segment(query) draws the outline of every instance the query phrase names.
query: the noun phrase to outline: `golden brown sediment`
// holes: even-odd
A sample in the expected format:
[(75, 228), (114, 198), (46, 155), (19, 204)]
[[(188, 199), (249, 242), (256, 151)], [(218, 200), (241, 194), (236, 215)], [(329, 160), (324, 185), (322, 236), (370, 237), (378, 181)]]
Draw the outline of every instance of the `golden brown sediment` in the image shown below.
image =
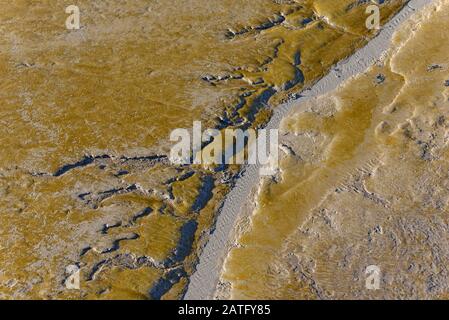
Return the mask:
[[(0, 142), (2, 146), (0, 157), (0, 297), (8, 298), (176, 298), (181, 296), (224, 195), (229, 190), (237, 168), (219, 172), (195, 166), (174, 166), (167, 159), (169, 134), (173, 128), (191, 127), (194, 120), (202, 120), (204, 128), (264, 124), (270, 115), (268, 104), (274, 105), (287, 97), (290, 92), (312, 84), (326, 73), (332, 65), (363, 45), (373, 33), (363, 28), (366, 4), (350, 6), (357, 1), (332, 1), (332, 8), (327, 1), (217, 0), (167, 1), (77, 1), (81, 11), (81, 31), (65, 30), (67, 2), (61, 0), (1, 1), (0, 24), (0, 68), (2, 83), (0, 94)], [(81, 268), (81, 291), (65, 290), (66, 267), (74, 264)], [(407, 1), (391, 0), (384, 3), (381, 10), (384, 22)]]
[[(385, 58), (367, 71), (351, 79), (333, 92), (309, 101), (304, 107), (285, 118), (281, 128), (282, 143), (285, 154), (280, 164), (281, 170), (279, 178), (261, 180), (261, 189), (247, 229), (236, 240), (236, 247), (229, 252), (221, 279), (230, 283), (229, 293), (232, 298), (286, 299), (447, 298), (449, 275), (447, 271), (449, 240), (448, 236), (449, 224), (449, 192), (447, 186), (449, 168), (447, 140), (449, 131), (448, 122), (449, 35), (446, 31), (449, 18), (449, 0), (440, 0), (415, 16), (395, 33), (392, 46)], [(380, 290), (367, 290), (365, 270), (369, 265), (378, 265), (381, 271)]]

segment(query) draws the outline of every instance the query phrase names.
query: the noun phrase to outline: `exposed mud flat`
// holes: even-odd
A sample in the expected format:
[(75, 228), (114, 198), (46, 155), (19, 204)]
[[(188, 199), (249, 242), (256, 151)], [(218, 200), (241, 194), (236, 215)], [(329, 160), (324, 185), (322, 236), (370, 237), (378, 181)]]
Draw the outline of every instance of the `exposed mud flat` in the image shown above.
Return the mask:
[[(202, 120), (203, 126), (217, 129), (265, 125), (272, 113), (271, 108), (302, 88), (310, 86), (330, 70), (335, 63), (347, 57), (369, 40), (375, 33), (364, 28), (366, 2), (356, 1), (333, 1), (331, 8), (326, 1), (216, 0), (172, 1), (169, 8), (165, 1), (79, 1), (82, 29), (75, 31), (65, 30), (65, 2), (57, 0), (35, 2), (19, 1), (4, 1), (0, 15), (0, 66), (2, 85), (0, 96), (0, 142), (2, 146), (0, 157), (0, 297), (5, 298), (26, 298), (167, 299), (182, 297), (197, 262), (197, 257), (208, 238), (225, 195), (234, 183), (239, 168), (204, 168), (197, 166), (174, 166), (168, 160), (169, 145), (167, 141), (171, 129), (191, 126), (193, 120)], [(81, 290), (67, 290), (64, 283), (68, 276), (65, 268), (74, 264), (81, 269)], [(381, 4), (382, 22), (388, 21), (407, 1), (392, 0)]]
[[(226, 259), (222, 272), (217, 298), (296, 299), (333, 299), (396, 298), (411, 299), (448, 298), (449, 275), (447, 271), (449, 246), (448, 185), (448, 112), (449, 44), (447, 30), (449, 18), (449, 0), (439, 0), (428, 6), (399, 28), (394, 35), (390, 50), (368, 70), (348, 80), (334, 91), (316, 98), (310, 98), (284, 118), (280, 127), (284, 154), (278, 176), (262, 180), (255, 205)], [(381, 269), (380, 290), (367, 290), (365, 269), (372, 264)]]

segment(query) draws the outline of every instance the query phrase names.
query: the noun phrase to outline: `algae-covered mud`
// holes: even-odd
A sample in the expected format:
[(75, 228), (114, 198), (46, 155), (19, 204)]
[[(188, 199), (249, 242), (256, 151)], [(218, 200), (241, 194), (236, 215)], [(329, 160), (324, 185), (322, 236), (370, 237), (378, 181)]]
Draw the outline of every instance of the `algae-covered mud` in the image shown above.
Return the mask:
[(307, 299), (448, 299), (449, 280), (447, 268), (449, 260), (448, 214), (449, 190), (447, 185), (449, 168), (448, 158), (449, 38), (447, 31), (449, 20), (449, 0), (438, 0), (404, 24), (394, 35), (390, 50), (374, 65), (365, 72), (352, 78), (330, 93), (311, 99), (283, 119), (281, 126), (281, 147), (284, 152), (278, 175), (261, 181), (254, 207), (240, 223), (246, 222), (236, 237), (234, 247), (227, 256), (221, 277), (223, 288), (217, 294), (220, 298)]
[[(276, 105), (315, 83), (337, 62), (349, 56), (377, 33), (366, 27), (368, 1), (334, 0), (276, 1), (272, 0), (102, 1), (0, 1), (0, 145), (0, 297), (8, 299), (53, 299), (74, 298), (97, 299), (177, 299), (182, 297), (224, 198), (238, 175), (238, 167), (205, 168), (200, 165), (175, 165), (169, 161), (170, 132), (177, 128), (190, 128), (193, 121), (202, 121), (204, 127), (221, 129), (259, 127), (266, 123)], [(309, 181), (314, 187), (307, 199), (310, 204), (317, 199), (320, 185), (333, 184), (332, 180), (313, 183), (312, 176), (326, 173), (333, 165), (341, 175), (355, 165), (344, 162), (364, 140), (364, 134), (372, 121), (368, 110), (335, 112), (319, 122), (320, 108), (297, 122), (312, 126), (316, 123), (316, 142), (312, 153), (282, 160), (285, 184), (274, 186), (273, 195), (290, 190), (292, 181)], [(236, 250), (228, 261), (236, 267), (228, 277), (240, 291), (235, 275), (252, 276), (239, 267), (249, 265), (250, 251), (239, 258)], [(406, 4), (405, 0), (387, 0), (379, 4), (382, 25)], [(292, 234), (309, 207), (296, 208), (292, 200), (292, 213), (284, 212)], [(68, 5), (79, 6), (81, 26), (79, 30), (67, 30)], [(373, 89), (365, 83), (369, 95), (383, 89), (393, 93), (402, 87), (390, 77)], [(289, 250), (303, 240), (288, 238), (273, 233), (271, 237), (278, 247)], [(273, 278), (287, 291), (303, 285), (288, 272), (290, 278)], [(273, 256), (260, 254), (267, 260), (253, 271), (263, 278)], [(253, 231), (258, 234), (258, 247), (266, 248), (266, 234), (254, 222)], [(443, 75), (446, 67), (440, 60), (426, 77)], [(266, 297), (266, 287), (254, 286), (255, 293), (244, 296)], [(402, 110), (391, 114), (396, 120), (411, 108), (404, 99)], [(360, 117), (360, 123), (342, 130), (351, 117)], [(421, 139), (426, 146), (426, 156), (431, 155), (434, 142)], [(306, 193), (295, 189), (299, 200)], [(292, 148), (303, 143), (292, 139)], [(403, 64), (419, 65), (410, 59)], [(310, 144), (307, 133), (300, 136)], [(324, 150), (331, 140), (334, 147)], [(261, 201), (271, 202), (268, 194)], [(280, 208), (288, 204), (279, 201)]]

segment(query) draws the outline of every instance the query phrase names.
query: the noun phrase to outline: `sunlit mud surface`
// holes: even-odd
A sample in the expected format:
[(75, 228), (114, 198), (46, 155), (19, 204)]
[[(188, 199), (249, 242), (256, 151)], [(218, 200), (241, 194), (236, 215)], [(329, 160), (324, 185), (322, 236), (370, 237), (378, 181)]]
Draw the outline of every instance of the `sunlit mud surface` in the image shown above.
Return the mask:
[[(237, 172), (237, 168), (214, 170), (192, 166), (175, 166), (168, 161), (169, 135), (174, 128), (191, 128), (193, 120), (201, 120), (204, 127), (226, 128), (264, 125), (269, 117), (271, 108), (324, 75), (334, 63), (348, 56), (375, 34), (365, 27), (367, 1), (331, 0), (299, 1), (240, 0), (140, 1), (77, 1), (81, 11), (81, 30), (65, 30), (67, 1), (49, 1), (1, 0), (0, 5), (0, 145), (0, 298), (89, 298), (174, 299), (182, 296), (200, 250), (213, 226), (215, 215)], [(341, 162), (363, 141), (362, 131), (371, 126), (370, 113), (363, 108), (362, 113), (349, 111), (332, 120), (306, 122), (327, 128), (317, 138), (325, 146), (331, 135), (343, 130), (327, 162), (331, 165), (351, 168), (356, 165)], [(253, 271), (240, 271), (247, 276), (266, 275), (264, 268), (273, 256), (260, 254), (251, 262), (251, 255), (235, 260), (234, 264), (253, 266), (260, 258), (265, 262)], [(274, 187), (290, 190), (292, 180), (299, 181), (312, 174), (313, 162), (292, 174), (285, 168), (285, 185)], [(72, 264), (81, 269), (80, 290), (68, 290), (64, 284), (70, 275), (65, 269)], [(387, 20), (405, 4), (402, 0), (386, 0), (381, 6), (382, 23)], [(340, 125), (355, 115), (366, 118), (347, 132)], [(306, 209), (298, 206), (297, 214), (288, 214), (293, 232)], [(277, 249), (285, 244), (285, 237), (274, 234), (269, 237)], [(257, 247), (267, 248), (265, 230), (259, 230)], [(317, 190), (306, 199), (311, 206), (323, 190), (310, 180)], [(265, 288), (259, 284), (249, 296), (267, 296)], [(445, 66), (425, 76), (443, 75)], [(317, 151), (310, 153), (311, 160), (318, 157), (320, 145), (316, 144)], [(298, 284), (285, 278), (280, 283), (288, 291), (284, 283)], [(298, 199), (305, 194), (297, 188)], [(299, 161), (292, 158), (285, 165)], [(281, 225), (277, 232), (285, 234)], [(315, 174), (327, 174), (321, 169)], [(427, 153), (431, 154), (431, 141)]]
[[(415, 16), (396, 32), (391, 48), (385, 57), (367, 71), (349, 80), (335, 91), (312, 100), (284, 119), (281, 129), (283, 157), (279, 176), (262, 181), (254, 211), (247, 219), (247, 224), (236, 241), (236, 248), (231, 250), (224, 267), (222, 278), (223, 283), (230, 282), (227, 292), (220, 294), (238, 298), (329, 299), (342, 298), (448, 298), (449, 230), (449, 151), (448, 147), (449, 123), (449, 35), (447, 31), (449, 20), (449, 0), (440, 0)], [(378, 266), (381, 272), (379, 290), (367, 290), (365, 270), (370, 265)]]

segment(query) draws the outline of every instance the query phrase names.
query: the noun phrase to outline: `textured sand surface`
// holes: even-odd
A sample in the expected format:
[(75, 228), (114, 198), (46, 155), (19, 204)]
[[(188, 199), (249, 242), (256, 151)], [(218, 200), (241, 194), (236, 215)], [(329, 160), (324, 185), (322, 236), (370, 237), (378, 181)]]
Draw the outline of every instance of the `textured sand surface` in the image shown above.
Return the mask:
[[(321, 0), (276, 1), (268, 0), (198, 0), (165, 2), (161, 0), (97, 1), (77, 1), (81, 11), (81, 30), (65, 30), (67, 2), (60, 0), (26, 1), (5, 1), (0, 1), (0, 69), (1, 73), (0, 108), (0, 216), (0, 297), (5, 298), (117, 298), (168, 299), (182, 297), (202, 248), (207, 241), (224, 196), (233, 184), (239, 167), (211, 168), (172, 165), (167, 158), (170, 145), (167, 140), (172, 129), (180, 127), (191, 128), (193, 120), (202, 120), (203, 127), (230, 128), (265, 125), (272, 113), (272, 108), (302, 88), (310, 86), (329, 71), (332, 66), (365, 44), (375, 33), (364, 28), (366, 1), (342, 0), (337, 1)], [(65, 270), (70, 264), (81, 268), (81, 290), (68, 290), (63, 284), (69, 275)], [(381, 4), (382, 22), (386, 21), (404, 5), (405, 0), (389, 0)]]
[[(230, 283), (222, 278), (219, 282), (219, 277), (227, 251), (230, 247), (239, 246), (233, 239), (238, 238), (238, 235), (247, 231), (249, 224), (248, 217), (254, 209), (256, 204), (252, 200), (259, 180), (257, 167), (248, 166), (242, 178), (239, 179), (236, 186), (227, 197), (217, 221), (216, 228), (205, 248), (191, 280), (186, 296), (187, 299), (200, 299), (213, 297), (219, 283), (218, 290), (215, 294), (219, 298), (229, 298)], [(396, 28), (416, 10), (420, 9), (431, 1), (412, 1), (390, 22), (384, 26), (380, 34), (366, 46), (348, 59), (336, 65), (327, 76), (320, 80), (317, 84), (301, 93), (302, 97), (295, 101), (278, 106), (266, 128), (278, 128), (282, 118), (296, 106), (300, 108), (309, 99), (334, 89), (346, 79), (366, 70), (373, 63), (387, 50), (392, 35)], [(246, 260), (242, 260), (243, 266)]]
[[(448, 120), (449, 37), (446, 31), (449, 19), (449, 1), (440, 0), (427, 7), (399, 28), (394, 35), (390, 50), (368, 70), (348, 80), (334, 91), (308, 100), (283, 119), (281, 126), (284, 155), (278, 176), (262, 181), (255, 208), (248, 220), (248, 227), (240, 233), (225, 262), (221, 279), (226, 289), (218, 293), (232, 298), (297, 299), (364, 299), (368, 298), (405, 299), (447, 298), (449, 284), (448, 263), (448, 217), (449, 193), (447, 185), (449, 168), (448, 161)], [(381, 269), (380, 290), (367, 290), (365, 270), (370, 265), (377, 265)]]

